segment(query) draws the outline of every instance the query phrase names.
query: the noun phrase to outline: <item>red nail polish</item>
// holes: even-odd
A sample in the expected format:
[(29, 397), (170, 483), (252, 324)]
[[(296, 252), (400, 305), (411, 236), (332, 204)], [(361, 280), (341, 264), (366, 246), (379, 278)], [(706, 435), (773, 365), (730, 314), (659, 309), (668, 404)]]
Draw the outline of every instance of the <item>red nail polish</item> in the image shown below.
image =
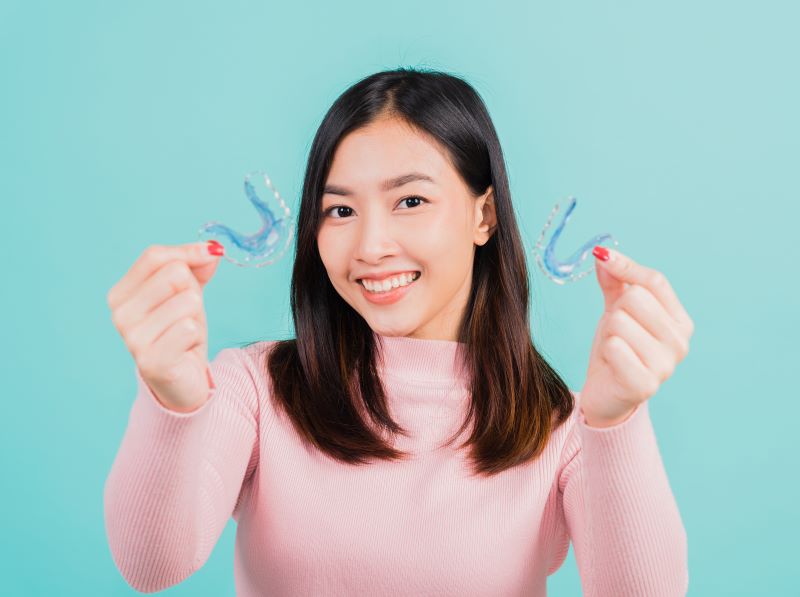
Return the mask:
[(599, 246), (595, 246), (593, 250), (593, 255), (595, 256), (603, 261), (608, 261), (609, 257), (609, 252), (605, 247)]
[(208, 240), (207, 243), (208, 252), (212, 255), (216, 256), (220, 256), (224, 254), (224, 247), (218, 242), (214, 240)]

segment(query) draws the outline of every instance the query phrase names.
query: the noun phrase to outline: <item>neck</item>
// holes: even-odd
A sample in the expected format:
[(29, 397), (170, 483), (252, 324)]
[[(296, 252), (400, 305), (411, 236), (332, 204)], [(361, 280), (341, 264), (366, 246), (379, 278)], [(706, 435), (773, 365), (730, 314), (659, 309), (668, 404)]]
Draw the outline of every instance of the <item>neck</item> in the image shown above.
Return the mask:
[(383, 370), (388, 373), (409, 379), (427, 381), (465, 381), (466, 372), (463, 366), (465, 343), (450, 340), (424, 339), (400, 336), (387, 336), (373, 332), (378, 351), (383, 360)]

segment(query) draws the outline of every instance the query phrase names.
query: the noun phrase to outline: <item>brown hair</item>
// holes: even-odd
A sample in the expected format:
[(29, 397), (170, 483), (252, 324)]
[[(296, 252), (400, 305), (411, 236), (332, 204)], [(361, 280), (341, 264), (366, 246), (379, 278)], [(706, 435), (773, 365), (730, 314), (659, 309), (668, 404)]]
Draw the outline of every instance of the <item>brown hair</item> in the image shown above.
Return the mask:
[(296, 338), (275, 342), (265, 360), (272, 382), (274, 403), (286, 413), (300, 436), (332, 457), (348, 464), (365, 464), (374, 459), (403, 460), (409, 454), (397, 450), (361, 417), (364, 411), (379, 430), (406, 434), (391, 418), (376, 363), (376, 337), (366, 322), (334, 289), (322, 264), (316, 241), (321, 218), (322, 193), (338, 142), (348, 133), (387, 114), (398, 117), (437, 140), (446, 149), (455, 167), (476, 198), (493, 185), (497, 225), (488, 242), (476, 247), (471, 290), (465, 315), (458, 331), (458, 341), (465, 343), (464, 363), (469, 374), (470, 406), (455, 439), (471, 421), (475, 423), (466, 443), (475, 474), (491, 475), (535, 458), (543, 451), (552, 431), (567, 419), (574, 406), (571, 390), (533, 345), (529, 322), (529, 288), (526, 258), (513, 211), (504, 160), (497, 135), (481, 96), (466, 82), (457, 76), (436, 71), (403, 68), (373, 74), (355, 83), (334, 102), (320, 125), (310, 150), (298, 217), (295, 258), (291, 283), (291, 306)]

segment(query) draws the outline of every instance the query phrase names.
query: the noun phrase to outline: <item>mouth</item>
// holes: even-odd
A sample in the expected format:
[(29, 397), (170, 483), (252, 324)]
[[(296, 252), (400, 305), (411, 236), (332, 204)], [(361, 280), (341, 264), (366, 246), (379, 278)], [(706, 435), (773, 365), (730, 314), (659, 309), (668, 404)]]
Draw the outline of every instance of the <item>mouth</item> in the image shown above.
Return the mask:
[(358, 279), (357, 281), (367, 293), (374, 295), (380, 295), (389, 294), (399, 289), (406, 288), (418, 280), (422, 273), (418, 271), (406, 272), (400, 275), (388, 278), (379, 282), (368, 279)]

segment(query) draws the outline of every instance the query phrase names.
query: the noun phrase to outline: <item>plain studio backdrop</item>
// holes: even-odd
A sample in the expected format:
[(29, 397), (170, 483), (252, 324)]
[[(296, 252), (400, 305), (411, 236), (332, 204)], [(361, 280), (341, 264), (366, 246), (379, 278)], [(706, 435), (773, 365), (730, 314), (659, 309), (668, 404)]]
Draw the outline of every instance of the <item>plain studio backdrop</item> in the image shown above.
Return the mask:
[[(399, 3), (353, 2), (45, 2), (4, 0), (0, 5), (0, 197), (2, 201), (2, 411), (0, 429), (3, 479), (0, 593), (8, 595), (133, 595), (111, 560), (103, 523), (103, 486), (125, 427), (135, 391), (133, 360), (111, 322), (105, 295), (148, 245), (193, 242), (199, 225), (215, 218), (247, 230), (258, 225), (241, 189), (244, 173), (265, 168), (296, 216), (307, 152), (322, 116), (339, 93), (362, 76), (397, 66), (433, 67), (465, 77), (482, 94), (494, 119), (508, 164), (513, 201), (529, 252), (555, 202), (573, 194), (579, 202), (562, 240), (563, 256), (596, 233), (612, 232), (630, 257), (665, 273), (697, 326), (689, 354), (649, 403), (665, 466), (688, 533), (691, 596), (796, 595), (798, 512), (797, 438), (800, 307), (796, 250), (800, 217), (798, 196), (800, 11), (793, 2), (438, 2), (411, 0)], [(205, 292), (211, 359), (222, 347), (292, 335), (288, 303), (293, 246), (281, 262), (251, 271), (223, 261)], [(529, 253), (534, 341), (573, 389), (581, 387), (603, 299), (594, 275), (562, 288), (545, 279)], [(206, 565), (167, 595), (232, 596), (235, 522), (231, 520)], [(581, 594), (573, 550), (561, 569), (548, 580), (555, 596)]]

